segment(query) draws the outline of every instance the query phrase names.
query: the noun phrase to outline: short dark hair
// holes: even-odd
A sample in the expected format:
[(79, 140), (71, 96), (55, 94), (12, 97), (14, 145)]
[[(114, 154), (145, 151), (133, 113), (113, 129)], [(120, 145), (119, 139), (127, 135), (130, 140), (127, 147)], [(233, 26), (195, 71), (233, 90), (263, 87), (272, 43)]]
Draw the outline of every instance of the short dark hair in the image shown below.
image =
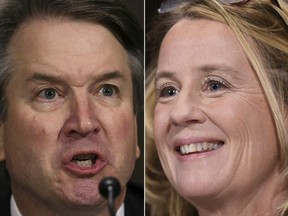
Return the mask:
[(1, 3), (0, 16), (0, 104), (0, 121), (4, 121), (7, 115), (7, 109), (8, 103), (5, 92), (5, 89), (13, 73), (13, 65), (9, 64), (9, 55), (8, 50), (10, 43), (12, 37), (22, 24), (34, 19), (57, 18), (66, 18), (77, 21), (82, 21), (92, 23), (99, 24), (105, 27), (111, 32), (124, 48), (127, 51), (133, 84), (133, 102), (134, 112), (136, 115), (143, 106), (143, 79), (144, 75), (143, 68), (143, 55), (144, 40), (143, 31), (132, 13), (128, 11), (123, 2), (117, 0), (7, 0)]

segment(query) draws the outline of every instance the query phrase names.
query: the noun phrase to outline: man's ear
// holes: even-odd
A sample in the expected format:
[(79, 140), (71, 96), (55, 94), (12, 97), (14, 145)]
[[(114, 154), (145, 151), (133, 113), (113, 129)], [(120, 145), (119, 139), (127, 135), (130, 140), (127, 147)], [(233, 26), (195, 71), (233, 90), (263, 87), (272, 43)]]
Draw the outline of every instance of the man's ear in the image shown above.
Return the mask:
[(0, 161), (3, 161), (5, 159), (4, 146), (4, 126), (2, 122), (0, 122)]

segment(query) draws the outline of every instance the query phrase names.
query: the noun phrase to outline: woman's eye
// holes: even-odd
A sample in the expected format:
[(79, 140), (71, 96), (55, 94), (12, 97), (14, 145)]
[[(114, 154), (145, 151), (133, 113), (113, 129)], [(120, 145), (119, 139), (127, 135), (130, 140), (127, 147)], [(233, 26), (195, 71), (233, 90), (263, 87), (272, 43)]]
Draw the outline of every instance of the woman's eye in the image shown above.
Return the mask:
[(116, 87), (111, 85), (105, 85), (100, 89), (99, 93), (103, 95), (103, 96), (110, 97), (111, 97), (118, 93), (118, 91)]
[(165, 97), (171, 97), (177, 94), (177, 90), (173, 88), (169, 88), (165, 89), (162, 93), (162, 96)]
[(210, 92), (215, 92), (224, 90), (229, 87), (229, 84), (224, 80), (219, 77), (209, 77), (205, 82), (204, 87), (203, 85), (204, 90), (206, 90)]
[(168, 86), (164, 85), (162, 86), (158, 89), (157, 88), (157, 93), (156, 93), (158, 98), (165, 98), (172, 97), (178, 94), (179, 91), (174, 86), (166, 85)]
[(209, 90), (211, 91), (215, 91), (220, 90), (226, 87), (221, 83), (216, 81), (212, 81), (208, 84), (209, 86)]
[(40, 99), (47, 100), (52, 100), (59, 96), (58, 92), (56, 92), (58, 91), (52, 88), (48, 88), (46, 89), (45, 89), (39, 92), (38, 96)]

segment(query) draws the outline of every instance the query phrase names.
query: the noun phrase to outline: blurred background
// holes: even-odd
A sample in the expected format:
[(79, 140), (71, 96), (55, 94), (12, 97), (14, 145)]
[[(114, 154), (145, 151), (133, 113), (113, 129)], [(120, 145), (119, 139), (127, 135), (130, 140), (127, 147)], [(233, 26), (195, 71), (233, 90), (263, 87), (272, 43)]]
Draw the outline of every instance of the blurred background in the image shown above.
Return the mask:
[(145, 3), (145, 33), (146, 37), (145, 46), (145, 61), (146, 69), (149, 64), (151, 60), (151, 53), (154, 51), (150, 48), (152, 47), (149, 43), (149, 39), (147, 36), (147, 32), (148, 34), (152, 27), (155, 22), (155, 15), (159, 14), (158, 13), (158, 8), (160, 7), (162, 0), (146, 0)]
[(135, 15), (139, 22), (142, 26), (143, 29), (144, 27), (144, 0), (122, 0), (127, 6)]
[[(134, 172), (131, 180), (142, 185), (144, 185), (144, 138), (144, 108), (140, 113), (138, 119), (138, 142), (140, 149), (141, 153), (140, 157), (136, 162), (136, 164)], [(132, 12), (133, 12), (139, 23), (142, 27), (143, 31), (143, 39), (144, 37), (144, 0), (122, 0)]]

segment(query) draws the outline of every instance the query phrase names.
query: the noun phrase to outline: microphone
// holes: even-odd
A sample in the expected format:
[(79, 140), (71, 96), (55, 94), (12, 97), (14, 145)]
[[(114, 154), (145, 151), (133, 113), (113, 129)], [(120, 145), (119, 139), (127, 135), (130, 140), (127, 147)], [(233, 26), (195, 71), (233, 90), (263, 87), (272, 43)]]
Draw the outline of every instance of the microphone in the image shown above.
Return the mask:
[(121, 187), (119, 182), (116, 178), (112, 177), (106, 177), (102, 179), (99, 185), (99, 190), (101, 195), (106, 199), (108, 199), (108, 208), (111, 216), (115, 216), (114, 203), (115, 198), (120, 194), (120, 191)]

